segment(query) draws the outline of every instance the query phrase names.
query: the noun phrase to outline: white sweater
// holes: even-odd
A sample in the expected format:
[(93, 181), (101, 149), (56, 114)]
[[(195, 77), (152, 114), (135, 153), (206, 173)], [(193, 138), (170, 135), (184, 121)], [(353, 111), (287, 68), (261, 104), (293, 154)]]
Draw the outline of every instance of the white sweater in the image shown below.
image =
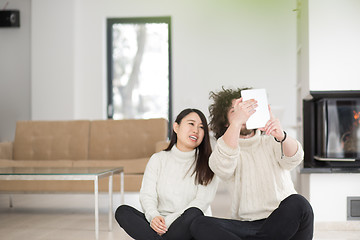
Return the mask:
[(192, 175), (195, 165), (193, 165), (195, 158), (195, 150), (188, 152), (182, 152), (174, 146), (170, 151), (163, 151), (153, 154), (146, 167), (140, 191), (140, 202), (146, 218), (150, 222), (155, 216), (164, 216), (167, 227), (189, 207), (196, 207), (202, 210), (205, 214), (209, 214), (209, 207), (215, 196), (219, 180), (214, 176), (213, 180), (206, 186), (200, 185), (195, 185), (195, 174)]
[(217, 176), (223, 180), (229, 182), (232, 198), (231, 211), (233, 219), (252, 221), (267, 218), (278, 206), (281, 201), (290, 195), (296, 193), (290, 174), (290, 170), (296, 167), (303, 159), (303, 150), (301, 145), (298, 141), (298, 149), (295, 155), (291, 157), (284, 156), (281, 160), (281, 147), (280, 143), (276, 142), (273, 137), (265, 135), (261, 135), (259, 130), (253, 137), (246, 139), (239, 139), (239, 147), (235, 149), (228, 146), (222, 138), (219, 138), (209, 161), (210, 168), (214, 171)]

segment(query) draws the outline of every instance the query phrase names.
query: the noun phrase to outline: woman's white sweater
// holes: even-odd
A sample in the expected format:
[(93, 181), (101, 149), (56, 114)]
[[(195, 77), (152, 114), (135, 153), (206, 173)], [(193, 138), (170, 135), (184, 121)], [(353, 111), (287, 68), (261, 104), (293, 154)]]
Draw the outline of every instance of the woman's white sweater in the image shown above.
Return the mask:
[(281, 158), (281, 145), (270, 136), (262, 135), (257, 131), (254, 137), (246, 139), (239, 139), (239, 147), (235, 149), (228, 146), (221, 137), (219, 138), (209, 161), (210, 168), (214, 171), (217, 176), (223, 180), (228, 181), (230, 185), (230, 190), (232, 197), (231, 211), (233, 219), (252, 221), (266, 218), (277, 208), (281, 201), (290, 195), (296, 193), (290, 174), (290, 170), (296, 167), (303, 160), (303, 152), (301, 144), (298, 141), (298, 149), (294, 156)]
[(140, 191), (140, 202), (146, 218), (150, 222), (155, 216), (164, 216), (167, 227), (187, 209), (191, 207), (196, 207), (200, 209), (206, 214), (208, 213), (210, 204), (213, 200), (215, 196), (218, 184), (218, 180), (215, 175), (210, 184), (204, 186), (199, 184), (195, 185), (194, 163), (195, 157), (195, 150), (188, 152), (182, 152), (174, 146), (170, 151), (163, 151), (153, 154), (146, 167)]

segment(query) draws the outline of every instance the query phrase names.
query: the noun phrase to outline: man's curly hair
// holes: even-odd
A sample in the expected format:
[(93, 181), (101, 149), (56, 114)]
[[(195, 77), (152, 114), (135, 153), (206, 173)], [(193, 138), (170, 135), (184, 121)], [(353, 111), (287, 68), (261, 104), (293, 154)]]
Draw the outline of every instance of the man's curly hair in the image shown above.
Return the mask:
[(210, 128), (213, 132), (216, 139), (220, 138), (224, 134), (228, 127), (229, 123), (227, 116), (229, 110), (232, 105), (232, 100), (237, 99), (241, 97), (241, 91), (243, 90), (252, 89), (250, 88), (225, 89), (223, 86), (222, 90), (217, 92), (211, 91), (209, 98), (213, 100), (213, 103), (209, 106), (210, 120), (209, 124)]

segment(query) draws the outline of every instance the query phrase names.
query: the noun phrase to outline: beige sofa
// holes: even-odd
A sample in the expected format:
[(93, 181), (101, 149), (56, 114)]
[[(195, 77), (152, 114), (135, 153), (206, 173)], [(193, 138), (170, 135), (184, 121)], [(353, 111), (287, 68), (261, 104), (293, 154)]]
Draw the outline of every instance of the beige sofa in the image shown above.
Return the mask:
[[(156, 150), (157, 143), (165, 141), (167, 137), (167, 119), (150, 119), (146, 120), (100, 120), (92, 121), (84, 120), (62, 121), (17, 121), (14, 142), (0, 142), (0, 167), (103, 167), (107, 168), (124, 167), (125, 177), (125, 191), (139, 191), (145, 167), (150, 157)], [(94, 190), (92, 181), (5, 181), (0, 181), (0, 191), (63, 192), (89, 192)], [(106, 177), (98, 182), (100, 191), (107, 191), (108, 181)], [(120, 181), (119, 176), (114, 176), (114, 189), (119, 189)]]

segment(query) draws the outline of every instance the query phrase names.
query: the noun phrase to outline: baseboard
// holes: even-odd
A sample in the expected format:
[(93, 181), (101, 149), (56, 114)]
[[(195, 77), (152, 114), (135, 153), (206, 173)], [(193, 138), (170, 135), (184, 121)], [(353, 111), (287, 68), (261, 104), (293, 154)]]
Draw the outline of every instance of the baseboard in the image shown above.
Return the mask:
[(341, 222), (315, 222), (315, 227), (316, 231), (360, 231), (360, 221), (345, 221)]

